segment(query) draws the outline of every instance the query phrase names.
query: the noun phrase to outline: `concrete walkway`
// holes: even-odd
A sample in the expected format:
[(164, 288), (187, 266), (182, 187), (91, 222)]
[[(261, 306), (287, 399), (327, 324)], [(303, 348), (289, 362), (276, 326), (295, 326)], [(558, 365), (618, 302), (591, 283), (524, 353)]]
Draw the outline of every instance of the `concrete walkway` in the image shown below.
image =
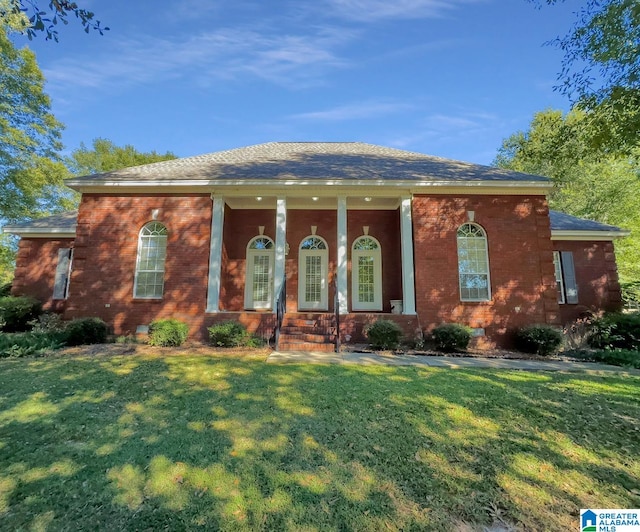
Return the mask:
[(546, 371), (566, 371), (597, 372), (606, 371), (640, 375), (640, 370), (596, 363), (553, 360), (546, 361), (493, 358), (457, 357), (422, 355), (388, 355), (372, 353), (352, 352), (331, 353), (321, 352), (295, 351), (279, 352), (275, 351), (266, 358), (266, 363), (329, 364), (383, 365), (398, 366), (406, 366), (441, 367), (453, 369), (476, 368)]

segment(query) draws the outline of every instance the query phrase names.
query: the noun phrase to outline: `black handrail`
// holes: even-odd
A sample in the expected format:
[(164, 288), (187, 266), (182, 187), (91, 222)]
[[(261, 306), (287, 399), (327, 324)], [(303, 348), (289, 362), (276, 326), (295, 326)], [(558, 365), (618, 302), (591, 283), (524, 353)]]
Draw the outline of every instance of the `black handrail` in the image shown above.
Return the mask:
[(334, 309), (335, 331), (335, 352), (338, 353), (340, 352), (340, 316), (339, 307), (340, 301), (336, 283), (334, 283)]
[(280, 334), (285, 312), (286, 314), (286, 276), (284, 276), (276, 302), (276, 316), (275, 339), (274, 347), (277, 351), (279, 344)]

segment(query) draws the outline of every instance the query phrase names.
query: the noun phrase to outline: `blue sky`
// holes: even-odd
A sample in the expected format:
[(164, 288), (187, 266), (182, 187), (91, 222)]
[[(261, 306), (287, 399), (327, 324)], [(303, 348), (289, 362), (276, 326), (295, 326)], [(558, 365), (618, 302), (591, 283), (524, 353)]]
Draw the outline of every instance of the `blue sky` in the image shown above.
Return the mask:
[(552, 90), (562, 57), (559, 51), (543, 43), (568, 32), (582, 1), (574, 0), (540, 10), (525, 0), (316, 0), (312, 1), (256, 0), (183, 0), (172, 2), (117, 0), (102, 3), (94, 0), (77, 2), (93, 11), (110, 32), (85, 34), (75, 20), (59, 28), (60, 43), (15, 37), (16, 44), (29, 43), (46, 77), (55, 115), (67, 126), (63, 138), (68, 151), (101, 136), (121, 145), (130, 143), (140, 150), (172, 151), (181, 157), (271, 141), (361, 141), (489, 165), (504, 137), (526, 128), (535, 112), (549, 108), (568, 109), (568, 100)]

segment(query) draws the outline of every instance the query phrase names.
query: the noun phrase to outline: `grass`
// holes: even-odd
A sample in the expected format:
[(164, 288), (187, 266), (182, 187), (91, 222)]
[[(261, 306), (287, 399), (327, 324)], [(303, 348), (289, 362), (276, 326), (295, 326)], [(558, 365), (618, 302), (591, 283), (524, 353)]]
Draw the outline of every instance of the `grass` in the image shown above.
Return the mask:
[(7, 530), (181, 530), (194, 529), (255, 530), (461, 530), (500, 525), (533, 530), (577, 530), (579, 508), (636, 508), (640, 506), (640, 377), (621, 374), (590, 374), (368, 366), (268, 365), (259, 360), (211, 356), (131, 355), (0, 360), (0, 528)]

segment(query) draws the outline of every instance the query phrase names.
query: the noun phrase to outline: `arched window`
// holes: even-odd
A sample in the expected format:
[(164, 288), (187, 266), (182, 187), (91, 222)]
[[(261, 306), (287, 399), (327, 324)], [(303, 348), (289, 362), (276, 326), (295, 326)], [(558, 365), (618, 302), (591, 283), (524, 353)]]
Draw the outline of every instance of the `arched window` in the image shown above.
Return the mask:
[(139, 234), (136, 268), (134, 286), (134, 298), (161, 298), (163, 294), (165, 264), (168, 229), (161, 223), (154, 221), (143, 226)]
[(272, 239), (263, 235), (255, 237), (248, 243), (246, 253), (245, 307), (248, 309), (269, 309), (272, 307), (273, 287), (273, 281), (274, 251), (275, 247)]
[(299, 247), (299, 254), (298, 265), (299, 269), (298, 284), (298, 310), (328, 310), (328, 246), (324, 239), (315, 235), (310, 235), (302, 240)]
[(381, 247), (379, 242), (373, 237), (366, 235), (356, 239), (352, 246), (352, 310), (382, 310), (382, 285), (381, 262)]
[(459, 275), (460, 297), (462, 301), (485, 301), (490, 299), (490, 283), (487, 238), (485, 232), (479, 225), (472, 223), (466, 223), (459, 227), (457, 234), (458, 261)]

